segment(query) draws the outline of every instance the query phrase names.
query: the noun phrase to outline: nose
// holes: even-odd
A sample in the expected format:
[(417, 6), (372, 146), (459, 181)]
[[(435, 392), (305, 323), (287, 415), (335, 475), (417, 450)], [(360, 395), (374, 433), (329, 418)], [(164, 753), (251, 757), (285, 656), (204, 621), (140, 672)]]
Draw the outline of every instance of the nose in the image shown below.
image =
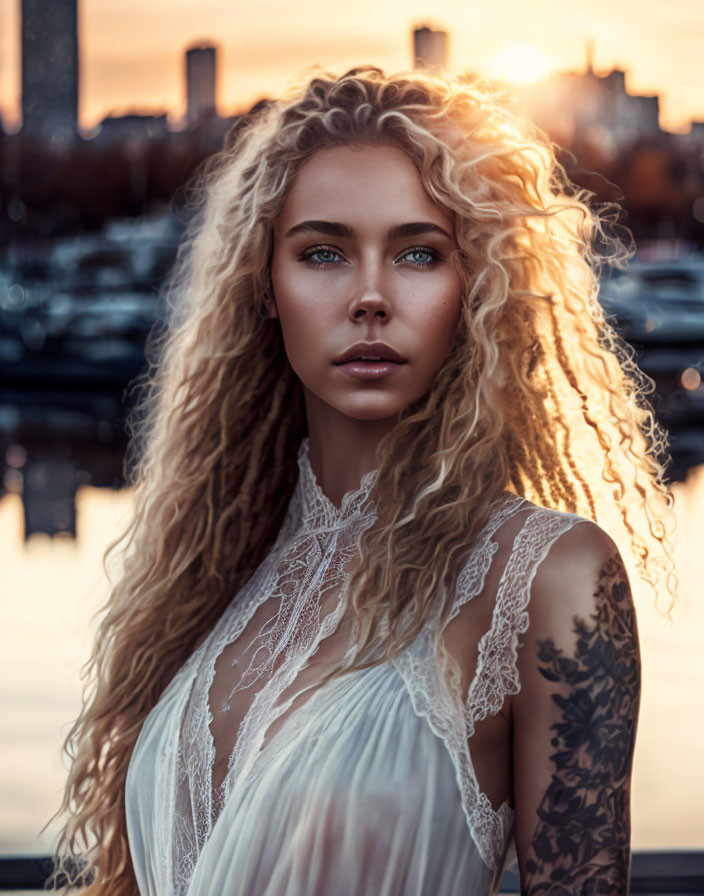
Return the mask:
[(348, 313), (351, 319), (355, 321), (369, 320), (388, 321), (392, 314), (392, 308), (382, 281), (381, 273), (376, 266), (374, 270), (360, 271), (360, 277), (355, 285), (354, 292), (348, 307)]

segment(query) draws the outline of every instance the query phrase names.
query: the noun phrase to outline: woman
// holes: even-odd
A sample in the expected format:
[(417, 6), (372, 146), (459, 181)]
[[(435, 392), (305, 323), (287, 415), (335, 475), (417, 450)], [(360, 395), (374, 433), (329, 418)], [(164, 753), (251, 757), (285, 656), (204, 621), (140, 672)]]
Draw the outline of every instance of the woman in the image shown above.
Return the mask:
[(319, 75), (246, 121), (201, 179), (201, 203), (172, 278), (173, 314), (140, 412), (136, 514), (91, 662), (93, 688), (66, 743), (72, 761), (63, 807), (71, 812), (56, 854), (83, 853), (92, 893), (168, 895), (493, 894), (515, 850), (523, 893), (626, 893), (629, 867), (629, 787), (640, 687), (637, 633), (627, 573), (613, 533), (634, 555), (639, 574), (657, 588), (672, 566), (665, 524), (670, 503), (658, 458), (663, 439), (643, 398), (644, 383), (595, 301), (600, 264), (627, 255), (556, 163), (550, 144), (476, 87), (422, 74), (390, 76), (365, 67), (338, 78)]

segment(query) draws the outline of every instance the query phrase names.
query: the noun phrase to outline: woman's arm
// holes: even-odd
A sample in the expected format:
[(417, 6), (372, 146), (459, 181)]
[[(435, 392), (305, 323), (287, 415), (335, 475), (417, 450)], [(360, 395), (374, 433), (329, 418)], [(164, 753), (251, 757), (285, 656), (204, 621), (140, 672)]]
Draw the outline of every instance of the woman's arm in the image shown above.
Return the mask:
[(636, 622), (628, 579), (620, 554), (610, 537), (594, 523), (579, 523), (556, 542), (536, 573), (532, 588), (529, 628), (517, 655), (521, 687), (513, 702), (514, 733), (513, 742), (517, 846), (522, 894), (564, 896), (627, 894), (630, 859), (630, 781), (640, 693), (640, 662)]

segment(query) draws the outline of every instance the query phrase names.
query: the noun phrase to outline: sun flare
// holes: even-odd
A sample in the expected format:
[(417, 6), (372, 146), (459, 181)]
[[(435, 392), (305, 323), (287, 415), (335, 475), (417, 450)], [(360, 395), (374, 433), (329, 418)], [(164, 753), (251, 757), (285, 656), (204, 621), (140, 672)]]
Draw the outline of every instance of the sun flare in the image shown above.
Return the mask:
[(535, 83), (545, 78), (551, 69), (550, 60), (544, 52), (534, 45), (530, 44), (516, 44), (499, 53), (493, 60), (490, 67), (490, 73), (493, 78), (519, 85)]

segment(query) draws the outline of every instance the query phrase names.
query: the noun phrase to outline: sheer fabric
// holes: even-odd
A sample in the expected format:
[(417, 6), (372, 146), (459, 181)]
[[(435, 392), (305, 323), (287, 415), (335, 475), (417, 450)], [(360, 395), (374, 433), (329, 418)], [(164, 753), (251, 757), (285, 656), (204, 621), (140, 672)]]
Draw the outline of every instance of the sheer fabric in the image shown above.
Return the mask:
[(433, 617), (406, 651), (371, 669), (354, 671), (318, 687), (321, 676), (355, 645), (355, 627), (340, 598), (346, 566), (375, 515), (368, 498), (376, 473), (365, 474), (358, 490), (347, 493), (339, 509), (323, 494), (310, 467), (307, 438), (298, 453), (299, 478), (278, 538), (252, 578), (233, 599), (210, 634), (177, 673), (143, 724), (128, 768), (125, 793), (129, 845), (141, 896), (329, 896), (335, 894), (390, 896), (496, 893), (503, 869), (515, 854), (512, 837), (514, 814), (486, 749), (473, 751), (483, 721), (498, 714), (507, 696), (519, 692), (516, 657), (519, 635), (527, 629), (531, 580), (556, 538), (584, 518), (539, 507), (505, 492), (486, 525), (468, 549), (449, 620), (441, 627)]

